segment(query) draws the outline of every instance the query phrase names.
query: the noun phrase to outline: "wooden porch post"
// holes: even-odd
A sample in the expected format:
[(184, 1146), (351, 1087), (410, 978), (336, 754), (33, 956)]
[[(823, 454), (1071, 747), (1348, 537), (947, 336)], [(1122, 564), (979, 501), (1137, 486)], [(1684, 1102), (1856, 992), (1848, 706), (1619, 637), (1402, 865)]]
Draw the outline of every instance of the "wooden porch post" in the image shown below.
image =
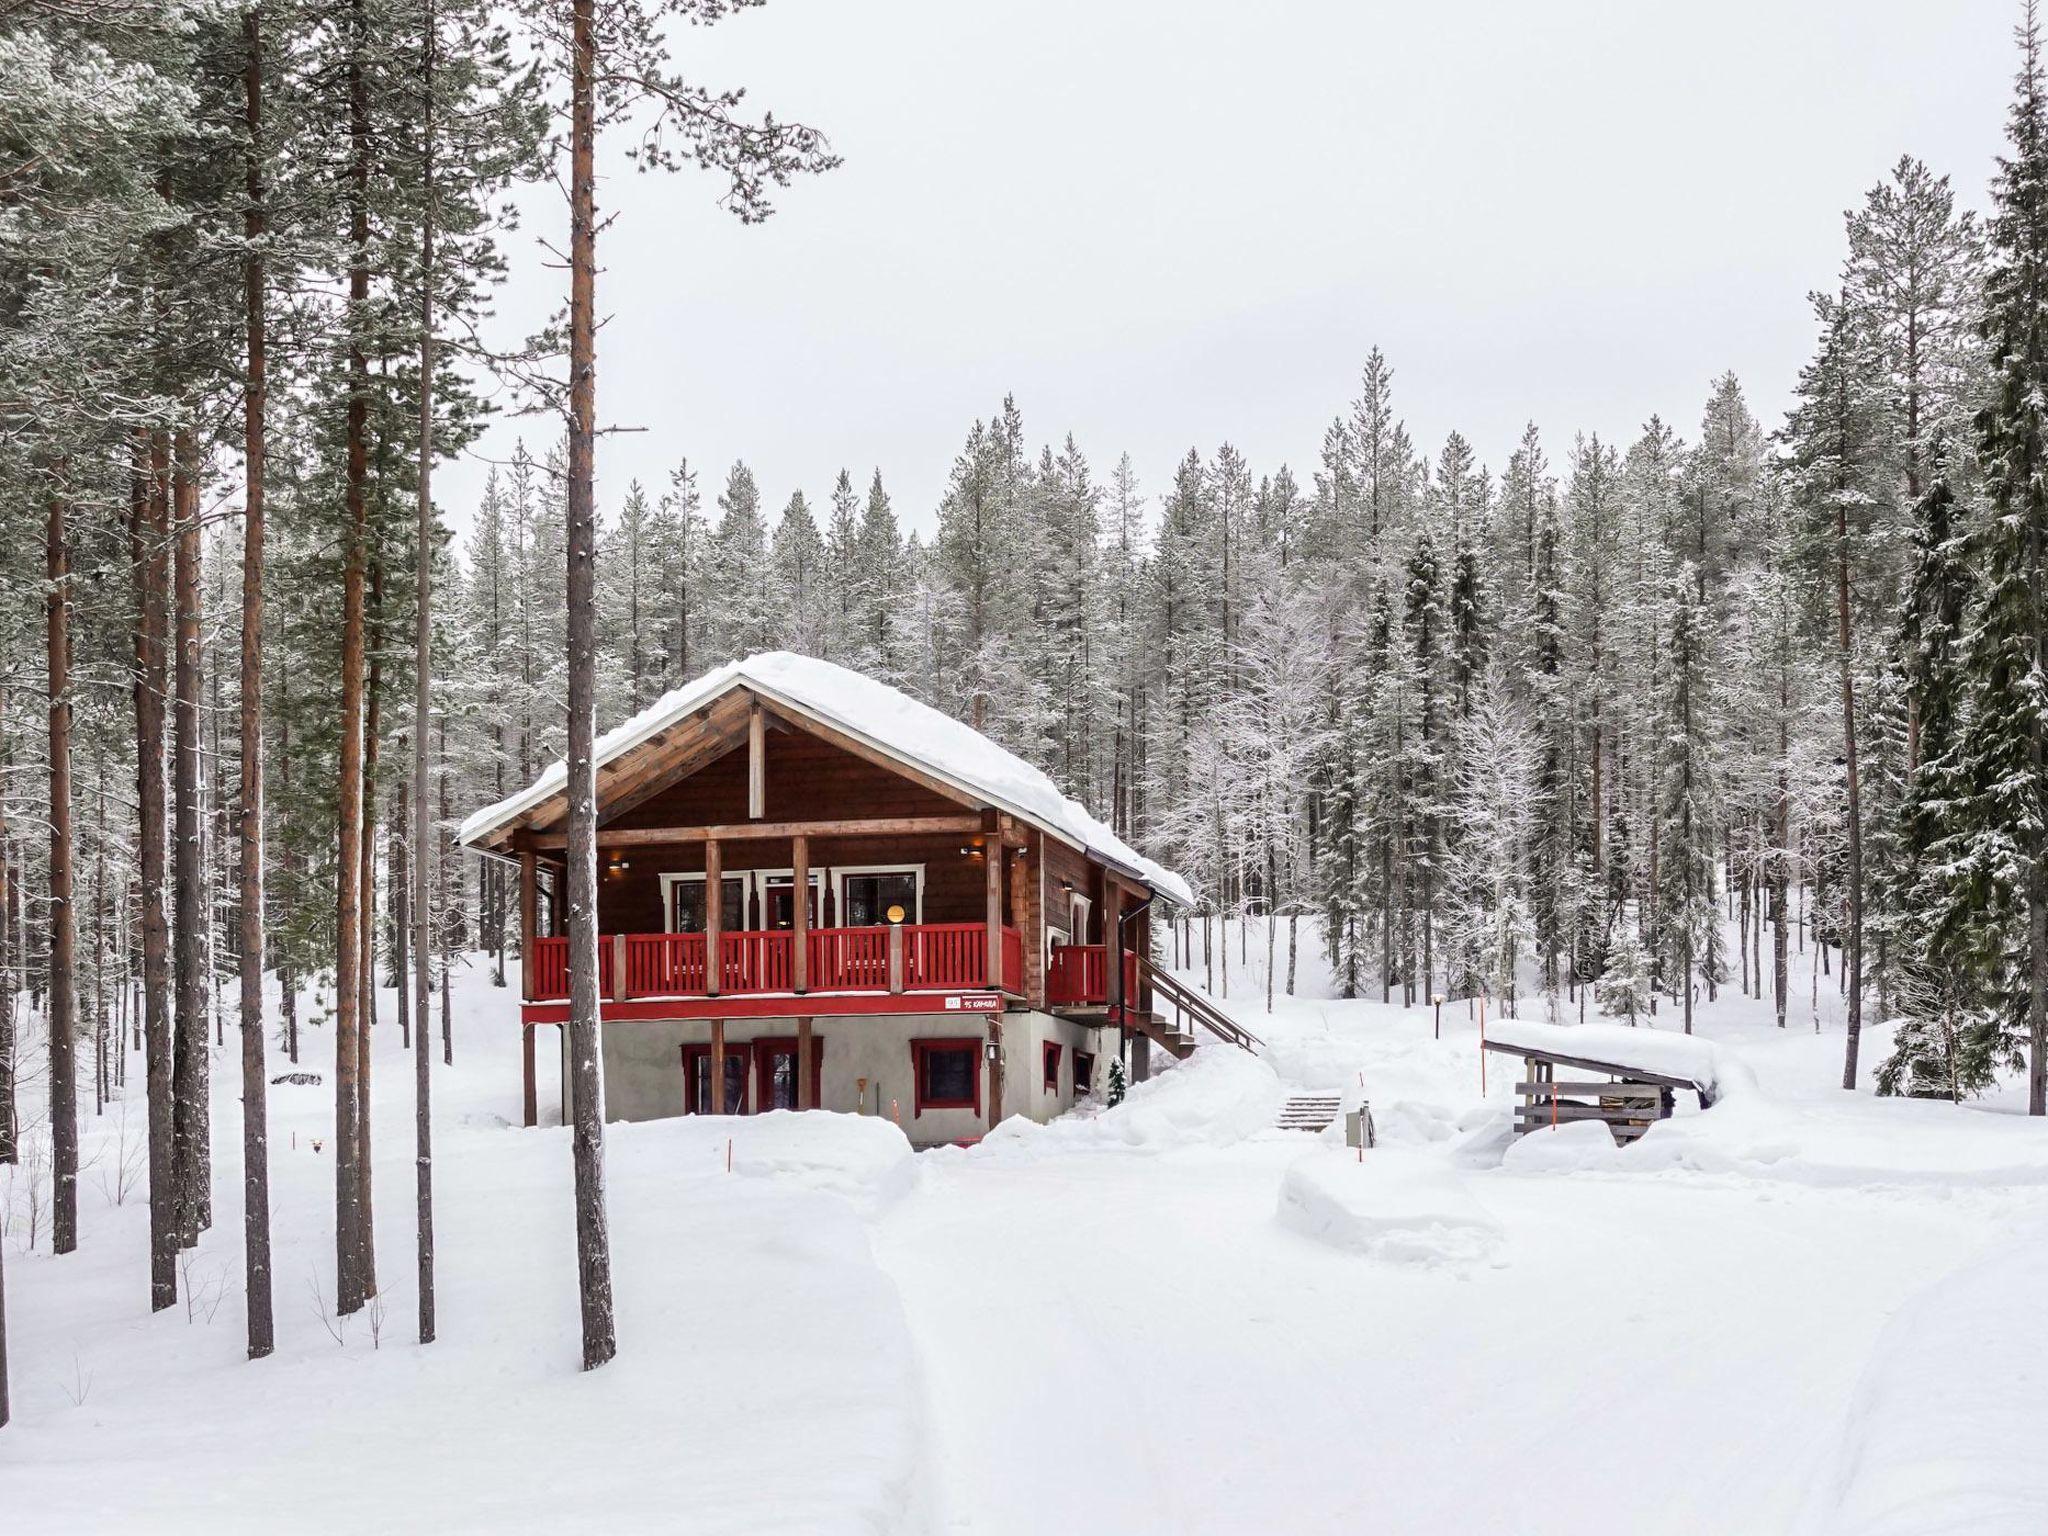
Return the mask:
[(759, 699), (751, 698), (748, 722), (748, 815), (751, 820), (761, 820), (765, 814), (765, 718)]
[(816, 1070), (813, 1055), (812, 1018), (800, 1016), (797, 1020), (797, 1108), (812, 1109), (817, 1098)]
[(706, 993), (716, 997), (721, 991), (722, 969), (721, 945), (723, 913), (722, 892), (722, 855), (720, 843), (715, 838), (706, 841), (704, 855), (705, 890)]
[(808, 836), (798, 834), (792, 838), (792, 875), (793, 933), (792, 976), (794, 992), (801, 994), (808, 990), (809, 893), (810, 887)]
[(535, 1025), (522, 1025), (523, 1047), (523, 1089), (524, 1125), (530, 1129), (538, 1125), (538, 1110), (536, 1068)]
[(612, 937), (612, 995), (615, 1002), (625, 1002), (629, 995), (627, 968), (627, 936), (623, 933), (615, 933)]
[(986, 944), (987, 956), (986, 985), (993, 990), (1002, 987), (1002, 889), (1004, 848), (999, 835), (991, 831), (984, 841), (986, 904)]
[(534, 942), (537, 926), (537, 860), (530, 848), (520, 853), (520, 903), (519, 912), (522, 971), (522, 1000), (533, 999), (535, 969)]
[(1026, 840), (1010, 869), (1012, 917), (1023, 935), (1023, 992), (1027, 1006), (1042, 1011), (1046, 1005), (1045, 988), (1046, 963), (1043, 876), (1043, 834), (1034, 828), (1027, 831)]
[(723, 1019), (712, 1019), (710, 1023), (710, 1040), (707, 1079), (707, 1113), (722, 1114), (726, 1111), (724, 1105), (725, 1058), (724, 1023)]
[(902, 925), (892, 923), (888, 929), (888, 991), (893, 994), (901, 994), (905, 989), (904, 932)]

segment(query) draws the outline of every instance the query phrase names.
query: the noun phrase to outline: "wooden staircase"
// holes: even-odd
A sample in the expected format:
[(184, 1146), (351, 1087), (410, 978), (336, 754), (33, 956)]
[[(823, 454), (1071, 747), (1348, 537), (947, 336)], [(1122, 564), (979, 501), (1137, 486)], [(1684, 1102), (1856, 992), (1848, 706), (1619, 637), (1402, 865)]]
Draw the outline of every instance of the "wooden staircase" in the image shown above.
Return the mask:
[(1275, 1122), (1277, 1129), (1320, 1133), (1335, 1121), (1341, 1112), (1341, 1095), (1337, 1093), (1301, 1093), (1292, 1095), (1285, 1102)]
[(1141, 985), (1149, 984), (1158, 1012), (1146, 1012), (1126, 1007), (1123, 1022), (1163, 1047), (1177, 1059), (1183, 1059), (1195, 1049), (1197, 1025), (1237, 1048), (1256, 1053), (1264, 1043), (1221, 1011), (1208, 996), (1155, 966), (1148, 956), (1138, 956), (1138, 974)]

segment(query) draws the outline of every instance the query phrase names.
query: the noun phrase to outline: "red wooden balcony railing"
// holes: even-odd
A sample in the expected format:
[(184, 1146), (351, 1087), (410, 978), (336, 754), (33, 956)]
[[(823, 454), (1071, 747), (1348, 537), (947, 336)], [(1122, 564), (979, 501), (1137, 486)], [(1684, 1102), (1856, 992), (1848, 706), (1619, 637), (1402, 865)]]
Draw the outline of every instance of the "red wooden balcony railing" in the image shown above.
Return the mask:
[[(1060, 945), (1052, 949), (1048, 964), (1046, 986), (1048, 1004), (1053, 1007), (1102, 1005), (1108, 1002), (1106, 948), (1100, 945)], [(1137, 989), (1138, 955), (1128, 951), (1124, 957), (1124, 997), (1134, 999)]]
[[(979, 923), (901, 925), (901, 990), (942, 991), (988, 988), (987, 927)], [(811, 991), (891, 991), (891, 929), (886, 927), (815, 929), (809, 933), (807, 990)], [(706, 997), (707, 946), (704, 934), (627, 934), (624, 939), (626, 997)], [(720, 942), (720, 993), (734, 996), (785, 993), (794, 989), (794, 932), (786, 929), (726, 932)], [(547, 937), (534, 940), (532, 1000), (559, 1000), (569, 995), (567, 938)], [(1017, 993), (1023, 989), (1023, 940), (1016, 928), (1004, 927), (1001, 939), (1002, 986)], [(602, 935), (599, 944), (599, 991), (601, 998), (615, 998), (612, 935)]]

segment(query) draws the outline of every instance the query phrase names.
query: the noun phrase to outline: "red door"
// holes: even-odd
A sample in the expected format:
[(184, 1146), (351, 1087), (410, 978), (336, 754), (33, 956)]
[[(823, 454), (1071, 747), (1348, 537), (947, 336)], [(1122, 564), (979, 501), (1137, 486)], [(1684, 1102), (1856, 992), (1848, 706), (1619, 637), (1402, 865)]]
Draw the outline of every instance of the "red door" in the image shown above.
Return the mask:
[[(757, 1073), (755, 1100), (757, 1111), (798, 1108), (798, 1088), (797, 1053), (798, 1043), (795, 1037), (771, 1037), (755, 1041), (753, 1046)], [(821, 1090), (823, 1037), (814, 1035), (812, 1039), (812, 1078), (810, 1103), (805, 1107), (815, 1109), (821, 1106)]]

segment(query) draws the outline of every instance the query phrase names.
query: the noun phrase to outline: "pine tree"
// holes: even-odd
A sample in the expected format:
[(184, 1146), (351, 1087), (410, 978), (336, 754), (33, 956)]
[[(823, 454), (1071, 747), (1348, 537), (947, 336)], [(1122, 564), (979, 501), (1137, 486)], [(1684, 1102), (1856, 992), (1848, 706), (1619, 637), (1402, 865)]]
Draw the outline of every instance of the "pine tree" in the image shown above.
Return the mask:
[(1965, 835), (1952, 840), (1964, 909), (1945, 924), (1953, 932), (1970, 931), (1970, 961), (1985, 990), (2002, 998), (2026, 1034), (2029, 1114), (2048, 1114), (2048, 879), (2038, 831), (2048, 820), (2048, 613), (2043, 590), (2048, 578), (2048, 330), (2040, 319), (2048, 303), (2048, 118), (2037, 7), (2029, 0), (2021, 33), (2022, 64), (2008, 121), (2009, 152), (1994, 183), (1984, 330), (1990, 349), (1995, 394), (1976, 420), (1988, 514), (1975, 523), (1969, 556), (1983, 586), (1982, 610), (1968, 640), (1966, 669), (1973, 683), (1972, 709), (1961, 750), (1970, 793)]

